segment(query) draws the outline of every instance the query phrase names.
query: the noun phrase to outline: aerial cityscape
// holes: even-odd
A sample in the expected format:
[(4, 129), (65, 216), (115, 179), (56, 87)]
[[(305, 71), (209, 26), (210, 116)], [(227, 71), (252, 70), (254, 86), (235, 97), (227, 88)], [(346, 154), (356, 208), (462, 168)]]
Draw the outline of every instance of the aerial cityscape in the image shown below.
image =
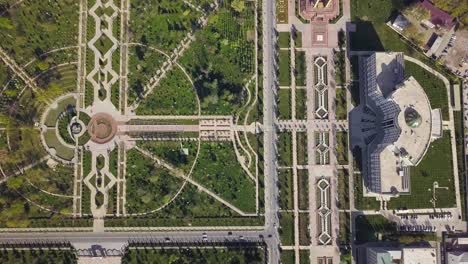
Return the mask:
[(468, 263), (468, 169), (467, 165), (468, 131), (468, 4), (466, 0), (49, 0), (0, 0), (0, 263), (208, 263), (361, 264), (449, 264)]

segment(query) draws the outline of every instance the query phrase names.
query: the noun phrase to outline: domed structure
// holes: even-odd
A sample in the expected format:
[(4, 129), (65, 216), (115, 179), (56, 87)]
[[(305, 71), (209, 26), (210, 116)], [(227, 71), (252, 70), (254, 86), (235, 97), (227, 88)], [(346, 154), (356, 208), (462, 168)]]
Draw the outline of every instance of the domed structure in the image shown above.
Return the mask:
[(420, 126), (422, 121), (422, 119), (420, 115), (417, 111), (417, 110), (412, 107), (408, 107), (410, 108), (406, 108), (404, 115), (405, 119), (407, 125), (412, 128), (416, 128)]

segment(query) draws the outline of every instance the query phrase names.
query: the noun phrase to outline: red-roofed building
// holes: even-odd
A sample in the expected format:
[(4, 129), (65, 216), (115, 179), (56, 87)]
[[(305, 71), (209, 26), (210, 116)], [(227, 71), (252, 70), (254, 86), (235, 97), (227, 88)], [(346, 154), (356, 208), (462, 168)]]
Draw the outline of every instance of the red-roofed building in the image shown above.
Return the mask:
[(434, 4), (427, 0), (423, 0), (419, 3), (423, 8), (429, 11), (431, 15), (431, 22), (435, 25), (441, 26), (445, 27), (450, 28), (455, 24), (454, 19), (454, 18), (444, 11), (434, 6)]

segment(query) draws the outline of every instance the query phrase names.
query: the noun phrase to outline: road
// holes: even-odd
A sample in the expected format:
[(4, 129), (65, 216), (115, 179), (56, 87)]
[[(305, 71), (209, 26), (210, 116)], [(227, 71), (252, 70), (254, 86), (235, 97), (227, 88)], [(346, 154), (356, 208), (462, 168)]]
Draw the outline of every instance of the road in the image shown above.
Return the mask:
[(276, 102), (275, 93), (277, 88), (276, 81), (275, 58), (276, 28), (275, 1), (262, 1), (262, 7), (263, 13), (262, 17), (263, 23), (263, 108), (264, 118), (263, 122), (264, 140), (264, 149), (265, 201), (265, 232), (274, 234), (269, 248), (269, 263), (279, 263), (280, 258), (279, 249), (279, 235), (276, 228), (279, 226), (278, 212), (279, 208), (277, 203), (278, 197), (278, 189), (276, 184), (278, 180), (276, 167), (277, 163), (276, 146), (276, 134), (275, 127), (276, 113), (275, 106)]
[[(120, 254), (119, 250), (130, 242), (155, 243), (165, 243), (168, 245), (176, 243), (200, 243), (204, 242), (211, 243), (216, 243), (259, 242), (264, 242), (271, 247), (274, 243), (274, 237), (268, 237), (268, 233), (261, 231), (234, 231), (230, 233), (226, 231), (181, 231), (177, 232), (116, 232), (100, 233), (92, 232), (56, 233), (0, 233), (0, 244), (12, 244), (16, 243), (23, 244), (29, 243), (60, 242), (64, 241), (69, 242), (76, 248), (79, 255), (93, 255), (90, 249), (92, 248), (96, 250), (103, 251), (110, 255), (115, 255)], [(203, 241), (203, 234), (206, 234), (206, 241)]]

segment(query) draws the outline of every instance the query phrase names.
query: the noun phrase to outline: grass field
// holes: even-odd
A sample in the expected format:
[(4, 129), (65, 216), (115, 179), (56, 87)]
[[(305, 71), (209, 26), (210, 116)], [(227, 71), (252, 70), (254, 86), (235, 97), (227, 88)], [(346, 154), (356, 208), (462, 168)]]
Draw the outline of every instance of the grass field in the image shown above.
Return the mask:
[[(454, 121), (456, 141), (457, 156), (458, 164), (459, 181), (460, 189), (460, 193), (461, 197), (466, 197), (467, 191), (465, 187), (465, 182), (466, 180), (464, 176), (465, 160), (464, 136), (463, 115), (462, 111), (454, 111)], [(465, 199), (461, 199), (462, 215), (462, 219), (465, 219), (465, 213), (466, 209), (465, 206)]]
[(300, 245), (307, 246), (311, 244), (309, 229), (309, 214), (307, 213), (300, 213), (299, 216), (299, 241)]
[(348, 163), (348, 134), (349, 133), (340, 131), (336, 133), (337, 154), (338, 164), (343, 165), (349, 164)]
[(363, 210), (378, 210), (380, 207), (380, 202), (377, 201), (376, 198), (370, 197), (364, 197), (363, 195), (363, 191), (364, 191), (362, 175), (358, 173), (354, 173), (354, 197), (355, 205), (356, 209)]
[(345, 212), (340, 212), (339, 215), (340, 228), (339, 231), (339, 238), (340, 244), (349, 244), (351, 240), (351, 235), (350, 218), (350, 214)]
[(307, 141), (307, 133), (305, 132), (297, 132), (297, 161), (298, 165), (307, 165), (308, 163)]
[(296, 89), (296, 119), (300, 120), (304, 120), (307, 119), (307, 105), (306, 107), (307, 98), (306, 89)]
[(279, 205), (281, 209), (286, 210), (291, 210), (294, 208), (293, 191), (293, 177), (292, 170), (290, 169), (280, 169), (278, 172), (278, 184), (280, 194), (279, 197)]
[(338, 170), (338, 208), (341, 209), (349, 209), (349, 174), (348, 170), (346, 170), (340, 169), (342, 170)]
[(294, 242), (294, 217), (293, 213), (280, 213), (280, 226), (279, 230), (281, 243), (282, 246), (292, 245)]
[(291, 90), (289, 89), (279, 89), (278, 94), (278, 118), (281, 119), (291, 119)]
[(302, 169), (297, 171), (298, 177), (298, 186), (299, 190), (298, 199), (298, 206), (300, 210), (308, 210), (309, 208), (309, 180), (308, 171), (304, 169)]
[(336, 96), (335, 100), (336, 106), (336, 119), (341, 120), (346, 120), (347, 118), (347, 100), (346, 96), (347, 94), (347, 90), (343, 88), (337, 88), (336, 91)]
[(279, 76), (278, 78), (280, 87), (281, 86), (290, 86), (291, 82), (291, 71), (290, 67), (291, 67), (290, 51), (288, 50), (280, 50), (279, 53), (278, 63), (279, 67)]
[(70, 96), (58, 102), (57, 107), (58, 108), (52, 109), (50, 110), (45, 120), (45, 125), (48, 127), (55, 127), (58, 119), (59, 115), (66, 111), (67, 107), (71, 105), (73, 106), (76, 105), (76, 100), (74, 97)]
[(296, 31), (293, 36), (294, 41), (296, 49), (297, 48), (301, 48), (302, 46), (302, 32), (298, 31)]
[(420, 163), (415, 167), (411, 167), (410, 186), (411, 195), (402, 195), (398, 198), (391, 199), (388, 205), (388, 209), (405, 208), (433, 208), (431, 201), (433, 198), (433, 183), (438, 181), (439, 187), (448, 187), (448, 192), (441, 189), (437, 189), (436, 196), (436, 207), (455, 207), (455, 195), (453, 174), (452, 157), (450, 138), (450, 132), (445, 130), (443, 138), (434, 141)]
[(295, 251), (293, 250), (283, 250), (281, 253), (280, 260), (281, 258), (281, 263), (286, 264), (295, 264)]
[(278, 162), (279, 166), (292, 166), (292, 140), (291, 133), (285, 132), (279, 133), (277, 146), (278, 150)]
[(290, 33), (288, 32), (278, 32), (279, 36), (278, 43), (280, 48), (290, 48)]
[(306, 62), (305, 51), (295, 51), (295, 70), (296, 86), (305, 86), (306, 84)]
[(75, 150), (72, 148), (70, 148), (62, 144), (57, 137), (56, 132), (55, 130), (48, 129), (44, 134), (45, 141), (49, 148), (52, 148), (56, 150), (56, 155), (59, 157), (69, 161), (74, 158)]
[(441, 108), (442, 116), (444, 120), (449, 120), (448, 105), (448, 99), (447, 90), (442, 80), (437, 77), (416, 64), (405, 60), (405, 77), (413, 76), (423, 88), (426, 93), (429, 99), (432, 109)]

